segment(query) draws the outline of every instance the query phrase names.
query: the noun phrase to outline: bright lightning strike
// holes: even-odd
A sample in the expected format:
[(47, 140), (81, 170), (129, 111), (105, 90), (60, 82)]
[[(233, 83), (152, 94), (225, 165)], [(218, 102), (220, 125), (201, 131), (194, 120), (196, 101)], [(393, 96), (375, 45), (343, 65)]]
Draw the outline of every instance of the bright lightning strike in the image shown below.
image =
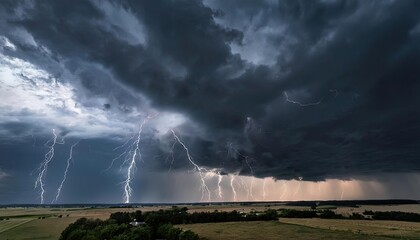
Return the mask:
[(79, 144), (79, 142), (76, 142), (76, 143), (72, 145), (70, 149), (69, 158), (67, 160), (67, 164), (64, 173), (63, 178), (57, 191), (56, 197), (55, 198), (52, 202), (52, 203), (57, 202), (58, 199), (61, 193), (61, 191), (66, 180), (68, 171), (70, 166), (70, 163), (73, 158), (73, 148)]
[[(244, 155), (238, 151), (238, 149), (233, 146), (233, 143), (229, 142), (227, 144), (228, 151), (227, 149), (228, 155), (230, 155), (235, 157), (239, 156), (243, 158), (246, 164), (250, 170), (252, 178), (251, 179), (250, 187), (251, 188), (247, 189), (248, 200), (251, 196), (251, 199), (254, 199), (253, 193), (254, 179), (254, 170), (249, 161), (254, 159), (249, 157), (249, 156)], [(243, 187), (247, 187), (247, 186), (240, 177), (242, 184)], [(248, 120), (250, 119), (249, 117)]]
[(263, 200), (267, 199), (266, 198), (266, 183), (267, 179), (265, 177), (263, 183), (263, 189), (262, 187), (263, 193)]
[(298, 181), (299, 179), (298, 184), (298, 185), (295, 192), (294, 191), (293, 197), (297, 196), (295, 195), (300, 191), (301, 183), (302, 179), (303, 181), (303, 177), (298, 177)]
[(169, 172), (171, 171), (174, 160), (175, 160), (174, 155), (174, 148), (177, 142), (175, 138), (174, 138), (175, 140), (172, 145), (170, 151), (171, 154), (166, 157), (165, 162), (166, 163), (167, 163), (169, 158), (170, 156), (169, 166), (170, 164), (168, 171)]
[(340, 200), (343, 200), (343, 198), (345, 194), (345, 188), (347, 184), (347, 181), (341, 181), (341, 185), (342, 191), (341, 190)]
[(279, 198), (281, 200), (282, 200), (288, 189), (287, 184), (285, 183), (283, 183), (283, 191)]
[(174, 130), (172, 128), (171, 131), (176, 141), (180, 144), (181, 144), (185, 151), (186, 151), (187, 157), (189, 161), (194, 167), (194, 168), (199, 174), (201, 182), (201, 188), (202, 194), (201, 201), (203, 201), (205, 197), (205, 196), (207, 192), (208, 198), (208, 200), (211, 201), (211, 193), (207, 185), (206, 184), (203, 172), (207, 172), (207, 170), (205, 168), (201, 167), (194, 162), (189, 152), (189, 150), (186, 146), (180, 139), (176, 134)]
[[(131, 154), (127, 154), (132, 152), (128, 150), (130, 149), (134, 146), (130, 145), (121, 153), (121, 154), (111, 160), (111, 164), (104, 170), (101, 172), (105, 172), (109, 170), (113, 167), (115, 161), (119, 159), (123, 156), (125, 155), (126, 157), (126, 161), (125, 159), (124, 163), (126, 162), (128, 158)], [(129, 138), (121, 145), (113, 149), (113, 151), (124, 148), (130, 141), (134, 139), (135, 135), (134, 133), (130, 138)], [(122, 165), (120, 168), (121, 171), (122, 167)]]
[(249, 191), (251, 199), (254, 199), (253, 193), (254, 177), (253, 178), (254, 174), (254, 171), (250, 164), (248, 160), (250, 158), (246, 156), (245, 159), (245, 161), (249, 168), (250, 169), (252, 178), (251, 179), (250, 187)]
[(250, 189), (248, 188), (248, 184), (244, 183), (246, 182), (244, 181), (242, 176), (239, 177), (242, 188), (246, 191), (247, 195), (247, 200), (250, 200)]
[(233, 194), (233, 201), (236, 202), (237, 200), (237, 193), (233, 184), (235, 179), (235, 177), (236, 176), (232, 175), (230, 177), (230, 184)]
[(219, 173), (218, 174), (218, 184), (217, 182), (218, 190), (218, 194), (220, 199), (224, 198), (223, 197), (221, 185), (222, 180), (223, 176)]
[[(120, 167), (120, 171), (121, 171), (123, 166), (128, 160), (130, 158), (133, 146), (133, 144), (129, 145), (128, 145), (122, 153), (116, 157), (112, 159), (111, 164), (104, 170), (101, 172), (105, 172), (109, 170), (113, 167), (115, 161), (119, 159), (124, 156), (126, 157), (123, 163)], [(131, 140), (133, 140), (136, 135), (137, 134), (134, 134), (129, 138), (121, 145), (113, 149), (113, 151), (124, 148)]]
[[(152, 118), (151, 116), (147, 116), (140, 125), (136, 140), (132, 143), (131, 149), (128, 155), (130, 160), (128, 169), (127, 170), (126, 179), (124, 182), (124, 199), (125, 203), (130, 203), (130, 198), (132, 195), (133, 190), (131, 186), (131, 183), (134, 176), (134, 172), (136, 168), (136, 160), (137, 158), (141, 159), (140, 144), (143, 128), (143, 127), (147, 122), (148, 120)], [(128, 159), (127, 157), (126, 160)]]
[(35, 189), (39, 187), (41, 192), (40, 193), (41, 204), (44, 204), (45, 184), (46, 176), (48, 169), (48, 165), (51, 161), (54, 156), (55, 150), (55, 145), (58, 144), (64, 144), (64, 141), (60, 142), (57, 142), (57, 135), (54, 128), (52, 131), (53, 137), (48, 141), (47, 141), (46, 145), (50, 143), (52, 144), (49, 146), (50, 150), (45, 154), (45, 158), (44, 159), (41, 163), (39, 168), (38, 169), (39, 173), (37, 178), (35, 182)]
[(302, 107), (312, 106), (319, 105), (322, 101), (322, 99), (316, 102), (308, 103), (303, 103), (295, 101), (290, 99), (286, 91), (284, 91), (284, 94), (286, 98), (286, 101), (290, 103), (296, 104)]

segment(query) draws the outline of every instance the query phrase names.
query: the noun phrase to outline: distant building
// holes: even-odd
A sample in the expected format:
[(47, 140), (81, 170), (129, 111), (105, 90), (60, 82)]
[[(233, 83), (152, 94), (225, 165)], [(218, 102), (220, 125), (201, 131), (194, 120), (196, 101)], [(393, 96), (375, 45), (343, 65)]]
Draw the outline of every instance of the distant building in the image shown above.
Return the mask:
[(129, 223), (130, 225), (135, 226), (140, 226), (145, 225), (145, 222), (140, 222), (136, 221), (136, 219), (133, 220), (133, 221)]

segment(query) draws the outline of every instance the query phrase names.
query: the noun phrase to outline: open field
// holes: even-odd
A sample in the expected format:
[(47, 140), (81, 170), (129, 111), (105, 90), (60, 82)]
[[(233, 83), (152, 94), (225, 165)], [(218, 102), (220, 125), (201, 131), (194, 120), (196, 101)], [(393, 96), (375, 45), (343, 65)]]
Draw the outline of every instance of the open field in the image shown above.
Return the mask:
[(227, 223), (214, 223), (198, 224), (180, 225), (181, 228), (191, 230), (197, 233), (201, 238), (210, 240), (227, 239), (245, 240), (260, 239), (270, 240), (287, 239), (303, 239), (307, 240), (334, 239), (348, 240), (365, 239), (377, 240), (384, 239), (391, 239), (386, 237), (359, 234), (350, 232), (329, 230), (309, 227), (278, 222), (229, 222)]
[(31, 217), (46, 216), (62, 215), (65, 216), (67, 215), (77, 217), (88, 217), (95, 218), (104, 219), (108, 218), (110, 214), (114, 212), (129, 211), (134, 211), (138, 210), (145, 211), (153, 211), (167, 208), (171, 208), (171, 206), (146, 206), (148, 207), (128, 208), (43, 208), (39, 207), (23, 208), (0, 208), (0, 217), (23, 217), (27, 216)]
[(37, 219), (33, 219), (26, 223), (16, 227), (8, 230), (0, 234), (0, 239), (4, 240), (8, 239), (12, 240), (13, 239), (43, 239), (47, 240), (51, 239), (58, 239), (63, 229), (65, 229), (70, 223), (74, 222), (77, 218), (71, 217), (67, 218), (57, 218)]
[[(360, 220), (324, 219), (289, 219), (281, 218), (279, 222), (248, 222), (216, 223), (181, 225), (185, 229), (190, 229), (207, 239), (279, 239), (279, 235), (287, 240), (292, 238), (301, 239), (420, 239), (420, 223), (389, 221)], [(59, 238), (61, 232), (71, 223), (82, 217), (91, 218), (107, 219), (114, 212), (142, 210), (144, 212), (168, 208), (172, 206), (143, 206), (145, 207), (127, 208), (43, 208), (38, 207), (26, 208), (0, 208), (0, 217), (9, 219), (0, 221), (0, 240), (11, 239), (42, 239), (46, 240)], [(287, 208), (305, 210), (310, 207), (296, 206), (287, 206), (275, 203), (267, 204), (259, 203), (247, 205), (236, 204), (214, 205), (181, 205), (187, 207), (190, 212), (213, 211), (229, 211), (236, 210), (240, 212), (261, 211), (268, 209), (283, 209)], [(370, 205), (357, 208), (345, 207), (336, 207), (335, 212), (348, 215), (354, 212), (362, 212), (366, 209), (377, 211), (397, 211), (420, 212), (420, 205), (392, 205), (374, 206)]]
[(15, 228), (21, 225), (33, 220), (34, 219), (30, 219), (21, 218), (17, 219), (10, 219), (6, 221), (1, 222), (0, 227), (0, 235), (3, 232), (7, 231), (7, 230)]
[[(153, 211), (166, 208), (170, 208), (170, 206), (146, 206), (148, 207), (132, 208), (0, 208), (0, 217), (7, 218), (10, 219), (0, 221), (0, 239), (3, 240), (8, 239), (12, 240), (29, 239), (34, 239), (52, 240), (58, 239), (62, 231), (71, 223), (82, 217), (89, 218), (94, 218), (105, 219), (109, 218), (110, 214), (116, 212), (141, 210), (142, 211)], [(39, 217), (45, 217), (45, 219), (39, 219)]]
[(253, 211), (258, 211), (258, 212), (267, 210), (268, 209), (280, 209), (278, 208), (287, 209), (297, 209), (306, 210), (309, 208), (305, 206), (289, 206), (282, 204), (264, 204), (258, 203), (260, 204), (243, 205), (237, 204), (215, 205), (211, 205), (199, 206), (201, 205), (187, 206), (190, 212), (211, 212), (215, 210), (222, 211), (231, 211), (235, 210), (241, 212), (245, 212), (247, 213)]
[(420, 204), (406, 204), (402, 205), (362, 205), (357, 208), (351, 207), (338, 207), (336, 213), (345, 214), (353, 213), (353, 212), (357, 213), (361, 213), (365, 211), (365, 210), (380, 211), (398, 211), (405, 212), (420, 213)]
[(397, 238), (408, 239), (420, 239), (420, 223), (416, 222), (390, 221), (361, 220), (332, 219), (320, 219), (316, 218), (310, 219), (282, 218), (281, 217), (280, 222), (284, 223), (300, 225), (301, 226), (306, 226), (319, 229), (335, 230), (342, 231), (365, 234), (372, 236), (389, 236)]

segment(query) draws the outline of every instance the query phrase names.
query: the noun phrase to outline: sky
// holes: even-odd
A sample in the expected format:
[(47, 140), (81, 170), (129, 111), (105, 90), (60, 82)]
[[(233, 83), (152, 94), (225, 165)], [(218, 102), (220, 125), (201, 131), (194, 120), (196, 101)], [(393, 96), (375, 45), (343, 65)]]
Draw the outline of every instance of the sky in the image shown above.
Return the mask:
[(405, 198), (420, 199), (420, 107), (420, 2), (415, 0), (352, 1), (320, 0), (316, 1), (180, 0), (131, 1), (92, 0), (56, 1), (6, 0), (0, 2), (0, 204), (20, 203), (113, 203), (308, 200)]

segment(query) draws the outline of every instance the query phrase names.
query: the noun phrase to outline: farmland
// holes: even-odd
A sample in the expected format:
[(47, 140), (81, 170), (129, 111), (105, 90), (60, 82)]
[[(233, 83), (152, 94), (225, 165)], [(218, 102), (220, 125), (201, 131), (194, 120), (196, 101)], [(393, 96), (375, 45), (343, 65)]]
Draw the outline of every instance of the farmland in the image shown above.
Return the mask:
[(204, 239), (212, 240), (221, 239), (235, 239), (239, 240), (264, 239), (270, 240), (281, 239), (304, 239), (308, 240), (329, 239), (339, 239), (346, 240), (355, 239), (374, 239), (372, 240), (390, 239), (386, 237), (352, 233), (352, 232), (328, 230), (324, 229), (308, 227), (296, 224), (287, 224), (279, 222), (231, 222), (229, 223), (215, 223), (197, 224), (181, 225), (180, 228), (191, 230), (195, 232)]
[[(278, 239), (279, 235), (286, 239), (350, 239), (420, 239), (420, 223), (413, 222), (365, 220), (331, 219), (315, 219), (280, 218), (278, 222), (239, 222), (192, 224), (178, 225), (178, 227), (196, 232), (204, 239)], [(6, 208), (0, 208), (0, 217), (4, 219), (0, 221), (0, 239), (58, 239), (62, 230), (71, 223), (82, 217), (106, 220), (113, 212), (130, 212), (138, 210), (145, 212), (171, 208), (171, 206), (156, 206), (142, 206), (130, 208), (91, 207), (67, 208), (46, 208), (36, 207), (24, 208), (20, 207)], [(287, 209), (308, 210), (310, 207), (300, 206), (289, 206), (281, 204), (272, 204), (258, 203), (254, 204), (192, 205), (179, 205), (187, 207), (189, 212), (211, 212), (215, 210), (222, 211), (230, 211), (235, 210), (239, 212), (263, 211), (267, 209)], [(334, 211), (345, 215), (349, 215), (355, 212), (360, 213), (366, 210), (383, 211), (393, 211), (397, 210), (420, 213), (419, 204), (410, 205), (383, 205), (351, 207), (340, 207), (330, 206)]]

